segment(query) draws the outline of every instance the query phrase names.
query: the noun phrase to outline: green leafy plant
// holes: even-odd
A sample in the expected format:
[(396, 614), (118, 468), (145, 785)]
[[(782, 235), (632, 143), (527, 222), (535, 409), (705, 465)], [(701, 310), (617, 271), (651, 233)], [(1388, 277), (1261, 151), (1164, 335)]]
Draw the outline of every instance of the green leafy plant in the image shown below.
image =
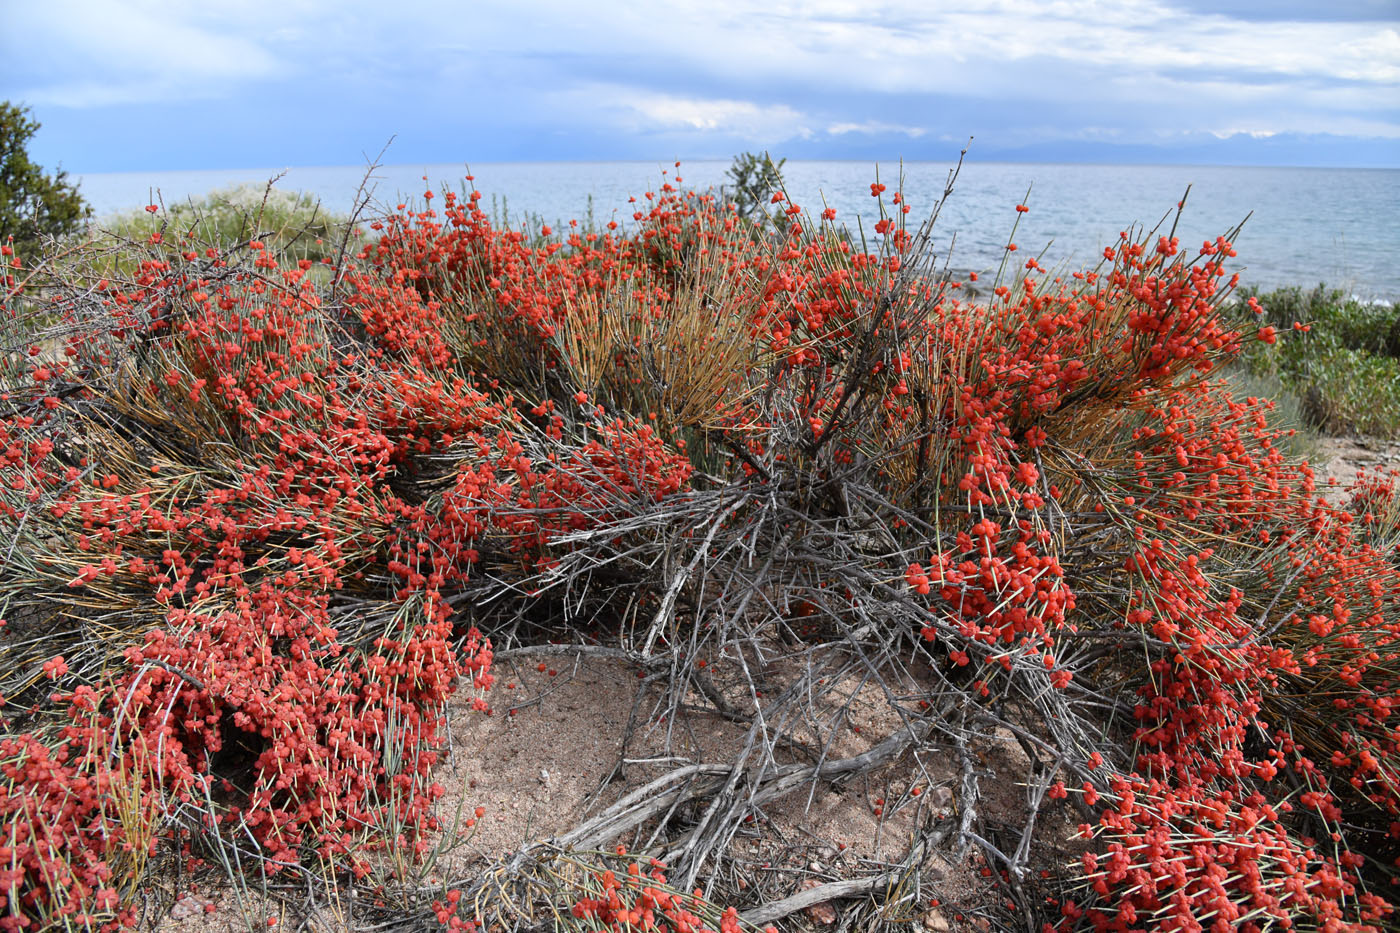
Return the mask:
[(154, 237), (177, 247), (191, 233), (200, 240), (224, 245), (245, 244), (256, 237), (265, 240), (270, 248), (315, 261), (336, 255), (346, 218), (324, 210), (314, 196), (306, 192), (288, 191), (268, 185), (240, 184), (213, 190), (202, 196), (170, 203), (162, 210), (140, 209), (109, 216), (98, 221), (105, 234), (146, 244)]
[(724, 187), (725, 198), (735, 207), (737, 215), (746, 219), (761, 222), (771, 218), (781, 226), (786, 219), (784, 214), (771, 215), (768, 209), (774, 195), (783, 191), (785, 185), (781, 170), (786, 158), (774, 162), (767, 153), (759, 154), (747, 152), (735, 156), (726, 174), (733, 183)]
[(1356, 432), (1381, 436), (1400, 436), (1400, 310), (1391, 304), (1361, 302), (1322, 284), (1308, 291), (1294, 286), (1267, 293), (1245, 292), (1237, 311), (1271, 333), (1280, 342), (1277, 352), (1264, 352), (1262, 343), (1248, 350), (1243, 360), (1253, 377), (1277, 380), (1282, 388), (1302, 399), (1302, 414), (1314, 427), (1333, 432)]
[(50, 175), (28, 157), (28, 143), (41, 126), (31, 118), (28, 107), (0, 101), (0, 242), (13, 238), (14, 248), (22, 255), (32, 252), (46, 238), (56, 237), (77, 231), (91, 215), (91, 209), (62, 168)]
[(1330, 350), (1311, 361), (1308, 368), (1309, 384), (1304, 400), (1304, 414), (1327, 430), (1379, 436), (1400, 436), (1400, 360), (1371, 354), (1361, 350), (1339, 348)]

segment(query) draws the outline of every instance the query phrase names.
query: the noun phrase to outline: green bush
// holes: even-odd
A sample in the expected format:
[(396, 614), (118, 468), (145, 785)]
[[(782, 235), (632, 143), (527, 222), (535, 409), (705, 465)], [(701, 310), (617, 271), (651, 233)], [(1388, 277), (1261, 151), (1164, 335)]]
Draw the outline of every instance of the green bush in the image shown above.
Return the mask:
[(1400, 357), (1391, 344), (1391, 335), (1395, 324), (1400, 321), (1400, 310), (1393, 306), (1370, 304), (1350, 300), (1331, 306), (1312, 328), (1318, 332), (1319, 342), (1332, 347), (1356, 350), (1380, 356)]
[(62, 169), (49, 176), (27, 156), (27, 143), (40, 127), (39, 123), (29, 118), (29, 109), (3, 100), (0, 104), (0, 244), (13, 237), (15, 250), (22, 256), (35, 250), (45, 239), (64, 235), (79, 229), (91, 214), (91, 209)]
[(203, 196), (173, 203), (154, 213), (139, 209), (106, 217), (97, 224), (103, 234), (148, 244), (158, 234), (162, 241), (177, 244), (189, 234), (198, 242), (229, 246), (245, 244), (256, 237), (265, 241), (270, 249), (315, 261), (336, 255), (347, 218), (325, 211), (315, 197), (305, 192), (286, 191), (268, 186), (244, 184), (216, 190)]
[(787, 216), (779, 211), (770, 212), (769, 206), (773, 195), (784, 190), (785, 183), (781, 171), (785, 158), (774, 162), (767, 153), (761, 155), (747, 152), (735, 156), (726, 174), (733, 183), (723, 187), (722, 194), (727, 201), (733, 204), (739, 216), (760, 223), (771, 220), (781, 228), (786, 226)]
[[(1273, 380), (1283, 389), (1302, 400), (1301, 415), (1315, 427), (1332, 432), (1352, 431), (1382, 436), (1400, 436), (1400, 306), (1360, 302), (1340, 291), (1320, 285), (1311, 290), (1289, 287), (1262, 294), (1256, 291), (1244, 291), (1236, 311), (1257, 326), (1273, 326), (1278, 332), (1278, 346), (1274, 349), (1260, 342), (1243, 357), (1251, 379)], [(1258, 311), (1247, 304), (1253, 298)]]
[(1308, 388), (1304, 395), (1304, 411), (1311, 421), (1330, 432), (1352, 432), (1380, 436), (1400, 436), (1400, 360), (1353, 349), (1334, 349), (1309, 361), (1306, 373)]

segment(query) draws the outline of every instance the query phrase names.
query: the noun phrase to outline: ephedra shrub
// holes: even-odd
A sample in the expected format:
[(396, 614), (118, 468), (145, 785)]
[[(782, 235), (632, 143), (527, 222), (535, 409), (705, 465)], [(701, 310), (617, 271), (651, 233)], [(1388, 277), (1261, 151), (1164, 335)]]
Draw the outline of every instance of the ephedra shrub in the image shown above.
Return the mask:
[[(1310, 469), (1285, 457), (1265, 399), (1235, 399), (1218, 374), (1248, 346), (1275, 335), (1220, 312), (1234, 281), (1227, 235), (1188, 251), (1171, 236), (1122, 236), (1097, 268), (1054, 280), (1030, 259), (976, 303), (936, 275), (930, 227), (910, 230), (904, 193), (871, 185), (881, 215), (874, 252), (858, 251), (827, 210), (815, 221), (774, 193), (789, 223), (757, 234), (729, 208), (674, 181), (638, 202), (631, 225), (527, 231), (494, 228), (474, 192), (383, 217), (354, 261), (325, 276), (255, 240), (149, 252), (121, 279), (72, 261), (9, 272), (7, 310), (40, 299), (54, 330), (8, 347), (3, 435), (5, 651), (5, 927), (129, 923), (129, 897), (162, 837), (250, 838), (271, 870), (316, 860), (367, 873), (376, 842), (425, 847), (440, 787), (431, 778), (448, 695), (490, 686), (491, 645), (478, 629), (503, 612), (560, 636), (571, 617), (629, 600), (648, 609), (641, 651), (673, 650), (683, 671), (704, 639), (771, 629), (775, 609), (810, 622), (792, 637), (830, 637), (919, 660), (931, 683), (911, 715), (958, 743), (970, 708), (1018, 730), (1035, 753), (1046, 806), (1075, 807), (1090, 851), (1069, 876), (1053, 924), (1155, 929), (1382, 926), (1392, 919), (1387, 890), (1396, 855), (1399, 574), (1394, 478), (1367, 478), (1343, 509), (1319, 499)], [(1027, 865), (995, 851), (1019, 879)]]

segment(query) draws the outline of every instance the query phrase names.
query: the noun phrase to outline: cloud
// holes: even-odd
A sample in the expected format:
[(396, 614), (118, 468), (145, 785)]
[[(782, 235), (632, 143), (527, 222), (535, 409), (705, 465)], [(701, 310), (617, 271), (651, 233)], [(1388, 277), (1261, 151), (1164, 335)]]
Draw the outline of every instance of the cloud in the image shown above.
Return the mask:
[[(986, 102), (990, 121), (1018, 108), (1043, 110), (1035, 123), (1074, 136), (1085, 113), (1134, 133), (1187, 132), (1245, 123), (1258, 132), (1340, 132), (1359, 124), (1400, 126), (1394, 101), (1400, 100), (1400, 24), (1353, 21), (1256, 20), (1186, 9), (1168, 0), (1058, 0), (1036, 4), (998, 0), (969, 0), (948, 11), (919, 0), (891, 0), (875, 5), (828, 0), (784, 4), (663, 0), (645, 17), (623, 15), (615, 9), (593, 8), (586, 17), (554, 3), (536, 4), (533, 19), (545, 25), (520, 39), (539, 57), (585, 53), (598, 70), (630, 67), (638, 77), (666, 82), (668, 96), (748, 100), (755, 94), (832, 126), (932, 126), (948, 98)], [(983, 134), (996, 124), (956, 127)], [(1022, 114), (1011, 124), (1023, 128), (1029, 121)]]
[(1274, 131), (1250, 129), (1238, 127), (1223, 129), (1213, 129), (1208, 132), (1218, 139), (1228, 139), (1240, 135), (1245, 135), (1255, 139), (1269, 139), (1279, 134)]
[(593, 85), (560, 95), (560, 104), (576, 109), (582, 101), (606, 115), (614, 125), (639, 133), (681, 129), (706, 134), (720, 134), (754, 142), (779, 142), (795, 138), (809, 138), (814, 135), (804, 114), (785, 104), (762, 104), (749, 100), (697, 97), (669, 94), (618, 85)]
[(44, 4), (24, 4), (7, 11), (7, 31), (26, 40), (10, 51), (15, 63), (35, 76), (17, 94), (33, 104), (80, 108), (238, 93), (238, 82), (254, 82), (287, 75), (289, 68), (255, 38), (244, 23), (232, 24), (220, 16), (191, 16), (190, 11), (141, 0), (53, 0)]
[[(1069, 0), (1032, 5), (988, 0), (969, 0), (952, 10), (938, 10), (922, 0), (892, 0), (872, 7), (829, 0), (778, 6), (746, 0), (718, 5), (697, 0), (671, 0), (656, 5), (656, 15), (641, 22), (603, 12), (585, 36), (612, 50), (655, 54), (677, 68), (688, 64), (713, 76), (731, 75), (892, 91), (954, 91), (970, 93), (1006, 88), (998, 78), (1008, 62), (1064, 63), (1074, 68), (1131, 70), (1227, 68), (1234, 73), (1396, 83), (1400, 76), (1400, 32), (1357, 22), (1253, 22), (1214, 14), (1189, 12), (1158, 0), (1125, 0), (1115, 3)], [(1064, 94), (1066, 89), (1039, 83), (1020, 84), (1023, 95)], [(548, 30), (526, 41), (551, 45), (554, 39)], [(1075, 90), (1092, 95), (1093, 87), (1081, 85)]]
[(833, 123), (826, 128), (827, 133), (834, 136), (840, 136), (852, 133), (869, 135), (882, 134), (900, 134), (913, 138), (923, 137), (928, 131), (923, 127), (913, 127), (875, 120), (867, 120), (861, 123), (847, 122), (841, 122)]
[[(720, 152), (732, 145), (799, 143), (847, 155), (948, 136), (1019, 147), (1047, 140), (1098, 140), (1145, 144), (1184, 133), (1329, 134), (1396, 138), (1400, 129), (1400, 21), (1388, 0), (1335, 0), (1335, 15), (1289, 0), (1259, 16), (1244, 0), (1040, 0), (966, 0), (951, 8), (916, 0), (661, 0), (643, 5), (604, 1), (584, 8), (571, 0), (478, 0), (468, 12), (446, 0), (276, 0), (250, 0), (236, 7), (143, 0), (53, 0), (7, 10), (7, 49), (0, 56), (0, 94), (45, 107), (94, 113), (124, 108), (147, 126), (177, 103), (218, 99), (244, 115), (251, 145), (286, 146), (288, 127), (365, 124), (433, 141), (449, 157), (452, 144), (488, 145), (518, 158), (534, 140), (569, 137), (602, 154), (610, 137), (618, 154)], [(578, 150), (539, 142), (541, 159)]]

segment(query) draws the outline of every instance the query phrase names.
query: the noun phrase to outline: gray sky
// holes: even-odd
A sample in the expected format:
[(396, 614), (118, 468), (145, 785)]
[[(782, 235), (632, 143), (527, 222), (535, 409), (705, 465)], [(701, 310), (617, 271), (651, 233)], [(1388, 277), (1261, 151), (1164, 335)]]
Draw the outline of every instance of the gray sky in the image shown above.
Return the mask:
[(708, 157), (761, 148), (798, 158), (950, 158), (971, 135), (981, 158), (1400, 165), (1400, 0), (1165, 2), (866, 2), (754, 3), (723, 0), (616, 3), (303, 0), (209, 4), (147, 0), (51, 0), (5, 4), (0, 96), (28, 103), (44, 126), (34, 148), (39, 161), (81, 171), (355, 163), (396, 135), (391, 162)]

